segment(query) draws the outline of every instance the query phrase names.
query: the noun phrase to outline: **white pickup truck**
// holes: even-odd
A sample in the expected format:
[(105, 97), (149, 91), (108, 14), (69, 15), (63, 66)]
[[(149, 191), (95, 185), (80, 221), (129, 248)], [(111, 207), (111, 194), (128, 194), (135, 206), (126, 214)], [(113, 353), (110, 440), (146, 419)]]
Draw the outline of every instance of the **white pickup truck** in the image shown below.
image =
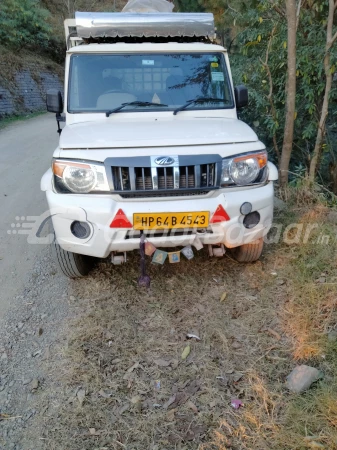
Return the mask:
[(65, 22), (67, 44), (64, 101), (60, 92), (50, 91), (47, 95), (47, 110), (56, 113), (57, 120), (65, 122), (50, 168), (42, 178), (41, 189), (46, 192), (56, 237), (55, 242), (57, 261), (66, 276), (75, 277), (87, 275), (96, 258), (110, 258), (116, 264), (126, 261), (126, 252), (139, 249), (141, 236), (158, 249), (175, 250), (197, 243), (208, 247), (210, 255), (222, 256), (228, 248), (239, 262), (252, 262), (260, 257), (263, 247), (263, 238), (271, 227), (273, 216), (273, 183), (278, 177), (277, 168), (269, 162), (265, 147), (251, 128), (237, 118), (237, 110), (248, 104), (248, 91), (243, 85), (234, 88), (227, 51), (214, 41), (215, 30), (213, 14), (167, 13), (76, 13), (76, 18)]

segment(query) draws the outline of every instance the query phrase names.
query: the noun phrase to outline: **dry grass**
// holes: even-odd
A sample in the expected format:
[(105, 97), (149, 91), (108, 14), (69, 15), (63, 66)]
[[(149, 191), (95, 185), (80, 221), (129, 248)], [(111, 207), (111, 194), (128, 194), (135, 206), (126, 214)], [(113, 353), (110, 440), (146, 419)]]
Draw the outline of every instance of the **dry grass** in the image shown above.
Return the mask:
[(279, 188), (277, 195), (283, 200), (289, 204), (299, 206), (302, 208), (306, 206), (310, 208), (314, 205), (319, 206), (326, 203), (328, 197), (336, 197), (324, 187), (315, 183), (313, 187), (309, 188), (310, 182), (306, 177), (302, 179), (298, 179), (295, 186), (289, 186), (285, 188)]
[[(307, 244), (300, 243), (291, 247), (292, 260), (283, 270), (290, 283), (290, 295), (285, 306), (284, 315), (284, 328), (288, 335), (292, 336), (294, 348), (294, 358), (298, 360), (304, 360), (321, 355), (325, 351), (324, 346), (326, 339), (327, 332), (337, 324), (337, 313), (336, 309), (337, 301), (337, 255), (335, 250), (336, 240), (336, 229), (334, 225), (325, 221), (329, 210), (324, 207), (318, 206), (303, 214), (300, 214), (298, 222), (307, 225), (313, 223), (317, 224), (317, 228), (311, 233), (311, 237)], [(322, 243), (322, 236), (328, 239)]]
[(31, 51), (24, 49), (15, 52), (0, 45), (0, 78), (1, 84), (10, 90), (14, 90), (15, 76), (18, 71), (28, 68), (31, 72), (33, 78), (39, 82), (40, 71), (45, 71), (55, 73), (63, 80), (64, 74), (64, 68), (45, 56), (42, 56)]
[[(317, 236), (315, 231), (307, 245), (269, 245), (261, 262), (246, 266), (235, 263), (228, 257), (223, 260), (211, 260), (201, 251), (192, 262), (182, 261), (180, 265), (150, 266), (149, 271), (153, 281), (150, 292), (139, 290), (137, 284), (139, 257), (135, 253), (126, 266), (114, 267), (102, 264), (89, 279), (73, 282), (74, 307), (78, 308), (78, 317), (73, 326), (62, 371), (59, 363), (55, 377), (66, 386), (67, 400), (55, 415), (46, 415), (46, 448), (79, 450), (108, 449), (166, 450), (171, 449), (230, 450), (299, 450), (309, 448), (337, 449), (337, 414), (336, 343), (327, 341), (327, 333), (336, 323), (336, 257), (333, 245), (316, 245)], [(321, 369), (326, 378), (301, 396), (289, 394), (284, 385), (285, 377), (297, 362), (305, 362)], [(316, 231), (334, 235), (334, 226), (326, 222), (327, 210), (319, 206), (310, 212), (297, 210), (295, 215), (305, 222), (318, 221), (321, 227)], [(232, 398), (240, 398), (245, 406), (235, 411), (230, 404)], [(192, 331), (200, 335), (201, 341), (187, 341), (185, 334)], [(80, 387), (85, 390), (84, 404), (80, 406), (76, 393)], [(185, 346), (190, 344), (191, 352), (186, 360), (180, 359)], [(294, 221), (294, 213), (281, 217), (285, 223)], [(317, 282), (324, 271), (326, 283)], [(225, 291), (228, 295), (224, 303), (219, 300)], [(168, 399), (175, 402), (168, 407)]]

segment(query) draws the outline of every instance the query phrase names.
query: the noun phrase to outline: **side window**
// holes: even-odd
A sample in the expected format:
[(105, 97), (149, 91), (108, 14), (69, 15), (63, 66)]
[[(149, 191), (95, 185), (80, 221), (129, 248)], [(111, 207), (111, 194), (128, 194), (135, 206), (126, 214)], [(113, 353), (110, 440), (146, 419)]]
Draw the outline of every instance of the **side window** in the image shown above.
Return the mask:
[(80, 103), (79, 82), (79, 73), (78, 66), (76, 63), (73, 67), (73, 71), (71, 81), (70, 93), (71, 97), (71, 103), (77, 108), (81, 106)]

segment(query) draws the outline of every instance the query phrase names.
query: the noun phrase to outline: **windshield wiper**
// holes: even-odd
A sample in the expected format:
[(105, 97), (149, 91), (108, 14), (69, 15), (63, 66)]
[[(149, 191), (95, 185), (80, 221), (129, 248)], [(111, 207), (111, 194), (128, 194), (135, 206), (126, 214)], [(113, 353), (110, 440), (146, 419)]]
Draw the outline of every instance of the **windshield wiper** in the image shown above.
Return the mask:
[(139, 106), (143, 107), (148, 106), (156, 106), (165, 107), (169, 105), (164, 104), (151, 102), (141, 101), (132, 101), (134, 102), (125, 103), (114, 109), (106, 112), (106, 117), (108, 117), (112, 114), (118, 112), (127, 106)]
[(217, 98), (205, 97), (198, 97), (198, 98), (191, 100), (190, 100), (185, 104), (178, 108), (174, 110), (173, 114), (175, 115), (179, 112), (184, 110), (190, 106), (191, 104), (198, 103), (219, 103), (219, 102), (223, 103), (226, 101), (225, 100)]

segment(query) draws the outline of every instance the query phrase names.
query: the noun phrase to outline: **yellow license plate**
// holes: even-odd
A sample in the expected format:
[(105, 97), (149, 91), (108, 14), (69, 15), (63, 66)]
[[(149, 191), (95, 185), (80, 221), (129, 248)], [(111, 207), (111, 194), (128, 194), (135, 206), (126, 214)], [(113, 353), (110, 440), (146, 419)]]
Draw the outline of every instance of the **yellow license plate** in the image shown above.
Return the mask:
[(133, 216), (133, 227), (137, 230), (165, 229), (184, 228), (203, 228), (208, 227), (209, 221), (209, 212), (195, 212), (163, 213), (135, 213)]

